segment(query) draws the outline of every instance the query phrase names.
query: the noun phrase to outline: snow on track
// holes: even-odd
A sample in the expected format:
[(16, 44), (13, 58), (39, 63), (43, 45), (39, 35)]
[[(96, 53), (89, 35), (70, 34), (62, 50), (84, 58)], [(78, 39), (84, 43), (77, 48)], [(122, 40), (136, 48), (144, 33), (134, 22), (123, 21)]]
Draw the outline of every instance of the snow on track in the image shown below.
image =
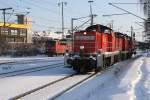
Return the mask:
[[(111, 69), (107, 71), (103, 74), (98, 75), (97, 77), (89, 81), (77, 88), (71, 91), (56, 99), (57, 100), (121, 100), (134, 100), (135, 98), (135, 88), (138, 83), (141, 76), (140, 73), (140, 69), (143, 65), (143, 58), (139, 58), (135, 60), (132, 59), (118, 63), (114, 65), (113, 65), (112, 69)], [(138, 99), (141, 100), (149, 100), (147, 99)]]
[(64, 64), (63, 63), (59, 63), (57, 64), (53, 64), (45, 66), (37, 67), (30, 68), (21, 70), (11, 71), (13, 72), (4, 73), (0, 74), (0, 79), (5, 78), (17, 76), (22, 75), (29, 73), (38, 72), (39, 71), (51, 69), (64, 66)]
[(69, 78), (62, 81), (56, 83), (40, 90), (33, 93), (22, 98), (19, 99), (24, 100), (36, 100), (38, 97), (38, 100), (45, 100), (49, 99), (54, 96), (66, 89), (71, 86), (72, 86), (77, 83), (90, 76), (91, 75), (76, 75), (74, 76)]
[[(49, 59), (49, 62), (47, 58), (46, 61), (47, 61), (46, 63), (43, 59), (44, 62), (39, 62), (41, 61), (37, 62), (39, 61), (31, 63), (17, 64), (10, 64), (12, 63), (8, 64), (0, 65), (0, 74), (3, 73), (12, 72), (13, 71), (27, 69), (37, 67), (45, 66), (59, 63), (63, 63), (64, 62), (62, 58), (59, 58), (59, 62), (58, 59), (54, 60), (55, 59), (51, 60), (53, 59)], [(22, 62), (24, 61), (19, 61)]]
[(75, 72), (67, 68), (55, 68), (53, 69), (47, 70), (38, 72), (30, 73), (24, 75), (12, 77), (7, 78), (3, 79), (0, 79), (0, 100), (7, 100), (13, 97), (28, 91), (32, 89), (36, 88), (45, 84), (49, 83), (69, 75)]
[[(150, 100), (150, 54), (144, 54), (144, 56), (136, 59), (132, 59), (121, 62), (115, 64), (108, 70), (104, 73), (101, 73), (94, 78), (75, 88), (69, 91), (58, 98), (55, 100), (121, 100)], [(0, 79), (0, 100), (6, 100), (13, 97), (45, 84), (59, 79), (71, 74), (75, 72), (70, 69), (66, 68), (57, 68), (55, 69), (47, 70), (39, 72), (26, 74), (26, 75), (12, 77), (4, 79)], [(36, 92), (23, 99), (36, 100), (43, 100), (51, 98), (51, 96), (56, 94), (68, 85), (72, 84), (76, 82), (71, 79), (70, 80), (65, 82), (56, 84), (55, 89), (54, 87), (51, 91), (48, 87), (40, 91), (42, 92)], [(81, 79), (81, 77), (76, 76), (76, 81)]]
[(49, 59), (54, 60), (58, 59), (56, 60), (63, 59), (63, 57), (52, 57), (38, 56), (34, 56), (32, 57), (15, 57), (17, 58), (9, 57), (0, 57), (0, 64), (1, 62), (5, 62), (12, 61), (10, 62), (15, 61), (19, 61), (30, 60), (34, 60), (32, 59), (37, 60), (44, 60)]
[(141, 75), (139, 82), (136, 84), (135, 91), (135, 99), (138, 100), (150, 100), (150, 55), (148, 54), (149, 55), (145, 55), (145, 57), (143, 59), (144, 63), (141, 67), (140, 75)]

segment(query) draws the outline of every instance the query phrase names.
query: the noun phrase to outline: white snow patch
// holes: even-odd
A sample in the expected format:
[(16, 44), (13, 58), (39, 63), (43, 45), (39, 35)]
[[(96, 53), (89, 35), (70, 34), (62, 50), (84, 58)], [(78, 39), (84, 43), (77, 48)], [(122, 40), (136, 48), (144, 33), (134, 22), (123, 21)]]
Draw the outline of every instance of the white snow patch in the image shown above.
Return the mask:
[(59, 100), (121, 100), (126, 100), (135, 99), (135, 94), (134, 89), (136, 85), (140, 78), (139, 72), (140, 70), (140, 68), (143, 63), (142, 57), (134, 61), (133, 59), (118, 63), (114, 65), (113, 64), (113, 69), (107, 71), (103, 74), (98, 75), (97, 77), (89, 81), (82, 85), (67, 93), (56, 99)]

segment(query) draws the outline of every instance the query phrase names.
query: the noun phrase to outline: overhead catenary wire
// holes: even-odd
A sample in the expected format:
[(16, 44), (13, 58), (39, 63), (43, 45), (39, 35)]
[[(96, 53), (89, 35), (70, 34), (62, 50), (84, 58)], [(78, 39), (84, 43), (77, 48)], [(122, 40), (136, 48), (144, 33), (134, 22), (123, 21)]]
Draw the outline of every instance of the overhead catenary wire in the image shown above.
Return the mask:
[(74, 29), (74, 30), (78, 30), (80, 27), (84, 27), (82, 26), (86, 24), (90, 21), (92, 20), (90, 18), (89, 20), (85, 22), (79, 26)]
[[(48, 14), (49, 11), (51, 14), (51, 11), (54, 15), (54, 13), (59, 15), (60, 14), (58, 11), (58, 14), (56, 8), (55, 10), (47, 7), (48, 6), (44, 6), (40, 5), (39, 1), (38, 3), (39, 0), (32, 0), (33, 1), (29, 0), (21, 0), (17, 1), (19, 0), (14, 0), (14, 2), (7, 3), (6, 1), (7, 4), (4, 5), (12, 5), (14, 9), (18, 9), (18, 13), (20, 9), (21, 10), (26, 10), (23, 8), (28, 8), (24, 6), (28, 6), (29, 9), (30, 7), (32, 11), (32, 8), (41, 8), (39, 9), (43, 11), (43, 12)], [(52, 19), (47, 18), (44, 16), (38, 15), (40, 16), (38, 16), (34, 14), (33, 15), (31, 11), (31, 14), (29, 16), (33, 17), (38, 20), (38, 19), (43, 22), (45, 23), (43, 24), (50, 22), (49, 24), (53, 24), (54, 23), (59, 24), (60, 22), (60, 20), (55, 20), (51, 18)], [(43, 0), (42, 3), (43, 4), (45, 4), (54, 5), (52, 6), (58, 8), (56, 7), (58, 6), (53, 4), (57, 4), (57, 3), (46, 0)], [(66, 16), (70, 16), (70, 14), (67, 14), (72, 12), (69, 12), (68, 13), (68, 9), (66, 9), (67, 12), (66, 11)], [(13, 16), (15, 13), (14, 11)], [(72, 8), (70, 6), (71, 10)], [(10, 20), (10, 18), (7, 19)], [(12, 19), (12, 14), (11, 17)], [(38, 1), (36, 2), (34, 1)], [(70, 9), (69, 10), (70, 11)]]
[(59, 23), (59, 21), (51, 19), (46, 18), (41, 16), (37, 16), (31, 15), (31, 16), (41, 20), (47, 22), (55, 22)]
[[(66, 15), (66, 16), (75, 15), (79, 15), (80, 13), (80, 16), (83, 16), (83, 12), (82, 14), (77, 11), (76, 11), (73, 9), (68, 5), (67, 8), (69, 9), (65, 9)], [(48, 1), (44, 0), (43, 3), (49, 5), (50, 5), (56, 8), (57, 10), (57, 6), (56, 5), (58, 4), (50, 1)], [(37, 1), (38, 3), (38, 0), (31, 0), (33, 1)], [(72, 12), (73, 12), (73, 13), (72, 14)], [(58, 12), (58, 14), (59, 14), (59, 13)]]
[(56, 14), (58, 14), (57, 11), (55, 11), (51, 9), (45, 7), (37, 4), (37, 3), (30, 1), (31, 2), (25, 1), (24, 2), (33, 6), (37, 8), (43, 9), (53, 13)]
[[(50, 23), (47, 22), (55, 22), (60, 23), (58, 21), (54, 20), (47, 19), (43, 17), (37, 16), (33, 16), (32, 14), (32, 17), (36, 17), (34, 18), (39, 19), (43, 21), (48, 23), (49, 25)], [(10, 15), (8, 19), (7, 18), (7, 22), (12, 16), (12, 15), (16, 15), (24, 13), (27, 13), (25, 12), (20, 12), (22, 13), (16, 12), (15, 13), (13, 9), (13, 12), (9, 13), (6, 13)]]
[(117, 6), (112, 3), (107, 3), (110, 5), (116, 8), (128, 13), (134, 16), (143, 20), (147, 20), (146, 19), (139, 16), (133, 13), (122, 8)]
[(13, 12), (11, 12), (9, 17), (8, 17), (6, 21), (8, 22), (11, 18), (14, 12), (14, 10), (11, 11)]
[[(52, 22), (59, 23), (57, 20), (53, 20), (45, 18), (46, 17), (35, 16), (34, 17), (39, 19), (45, 22)], [(17, 13), (12, 13), (14, 14), (19, 13), (21, 12), (15, 12)], [(46, 27), (46, 26), (41, 25), (41, 26)], [(11, 13), (10, 12), (10, 14), (11, 14)], [(32, 17), (33, 17), (33, 16), (32, 15)], [(49, 24), (50, 24), (51, 23), (49, 23)]]
[[(81, 13), (78, 11), (71, 8), (69, 4), (67, 7), (69, 9), (65, 9), (67, 13), (75, 15), (79, 15), (79, 13), (82, 17), (83, 15), (83, 13)], [(57, 4), (55, 3), (50, 1), (44, 0), (43, 1), (44, 4), (48, 4), (49, 6), (49, 4), (54, 7), (56, 7), (58, 6), (54, 6)], [(38, 1), (39, 0), (37, 0), (37, 1)], [(73, 13), (72, 14), (72, 12), (73, 12)]]
[(129, 5), (129, 4), (133, 5), (138, 4), (147, 4), (145, 3), (133, 3), (135, 2), (129, 3), (121, 3), (117, 2), (119, 3), (112, 3), (115, 4), (124, 4), (122, 5), (126, 4)]
[[(43, 3), (49, 5), (53, 6), (53, 7), (57, 8), (56, 4), (58, 4), (50, 1), (42, 0)], [(40, 0), (32, 0), (38, 2)]]

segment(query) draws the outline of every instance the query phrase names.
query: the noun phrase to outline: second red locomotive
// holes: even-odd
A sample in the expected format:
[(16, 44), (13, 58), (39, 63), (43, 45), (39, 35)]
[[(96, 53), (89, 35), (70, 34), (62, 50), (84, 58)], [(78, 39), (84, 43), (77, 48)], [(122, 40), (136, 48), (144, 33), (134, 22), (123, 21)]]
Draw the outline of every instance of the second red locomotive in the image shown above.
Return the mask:
[(134, 40), (130, 37), (119, 32), (113, 32), (113, 30), (106, 26), (105, 26), (98, 24), (97, 25), (93, 25), (89, 27), (82, 31), (75, 32), (73, 38), (72, 49), (72, 53), (68, 53), (68, 51), (65, 56), (65, 65), (69, 65), (73, 67), (74, 70), (80, 73), (84, 73), (93, 70), (97, 71), (101, 69), (105, 69), (106, 67), (111, 65), (119, 61), (131, 58), (132, 54), (135, 52), (134, 47)]
[(69, 50), (70, 52), (71, 48), (71, 41), (66, 39), (50, 39), (52, 40), (47, 40), (46, 43), (46, 54), (49, 56), (59, 55), (63, 55), (65, 52), (65, 50)]

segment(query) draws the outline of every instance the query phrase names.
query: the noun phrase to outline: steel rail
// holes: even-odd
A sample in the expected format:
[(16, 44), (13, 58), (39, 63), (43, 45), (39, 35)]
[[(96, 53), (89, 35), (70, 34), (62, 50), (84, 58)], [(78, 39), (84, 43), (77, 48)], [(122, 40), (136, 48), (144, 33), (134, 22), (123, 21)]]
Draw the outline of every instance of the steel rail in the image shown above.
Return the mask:
[(98, 73), (93, 73), (95, 74), (92, 74), (89, 76), (80, 81), (73, 85), (64, 90), (51, 98), (48, 100), (54, 100), (59, 97), (63, 95), (65, 93), (77, 86), (86, 81), (97, 74)]
[[(15, 65), (16, 64), (28, 64), (36, 62), (35, 63), (37, 62), (35, 61), (41, 62), (48, 62), (48, 59), (47, 61), (43, 59), (37, 59), (35, 60), (23, 60), (23, 62), (19, 61), (15, 61), (5, 62), (0, 63), (0, 65), (11, 64)], [(62, 61), (60, 60), (49, 60), (49, 62), (54, 61)], [(42, 60), (43, 60), (44, 61), (42, 61)]]
[[(60, 67), (62, 65), (63, 67), (63, 63), (56, 63), (58, 64), (53, 64), (44, 66), (31, 68), (20, 70), (9, 72), (5, 73), (1, 73), (0, 75), (0, 79), (8, 77), (13, 77), (14, 76), (21, 75), (29, 73), (36, 72), (48, 69), (52, 69), (58, 67)], [(56, 65), (56, 66), (55, 67), (55, 65)]]
[(74, 76), (77, 74), (75, 73), (76, 74), (72, 74), (68, 76), (62, 78), (54, 81), (52, 82), (50, 82), (46, 84), (31, 90), (26, 92), (14, 97), (9, 99), (10, 100), (16, 100), (26, 96), (30, 94), (40, 90), (47, 87), (56, 83), (64, 80)]

